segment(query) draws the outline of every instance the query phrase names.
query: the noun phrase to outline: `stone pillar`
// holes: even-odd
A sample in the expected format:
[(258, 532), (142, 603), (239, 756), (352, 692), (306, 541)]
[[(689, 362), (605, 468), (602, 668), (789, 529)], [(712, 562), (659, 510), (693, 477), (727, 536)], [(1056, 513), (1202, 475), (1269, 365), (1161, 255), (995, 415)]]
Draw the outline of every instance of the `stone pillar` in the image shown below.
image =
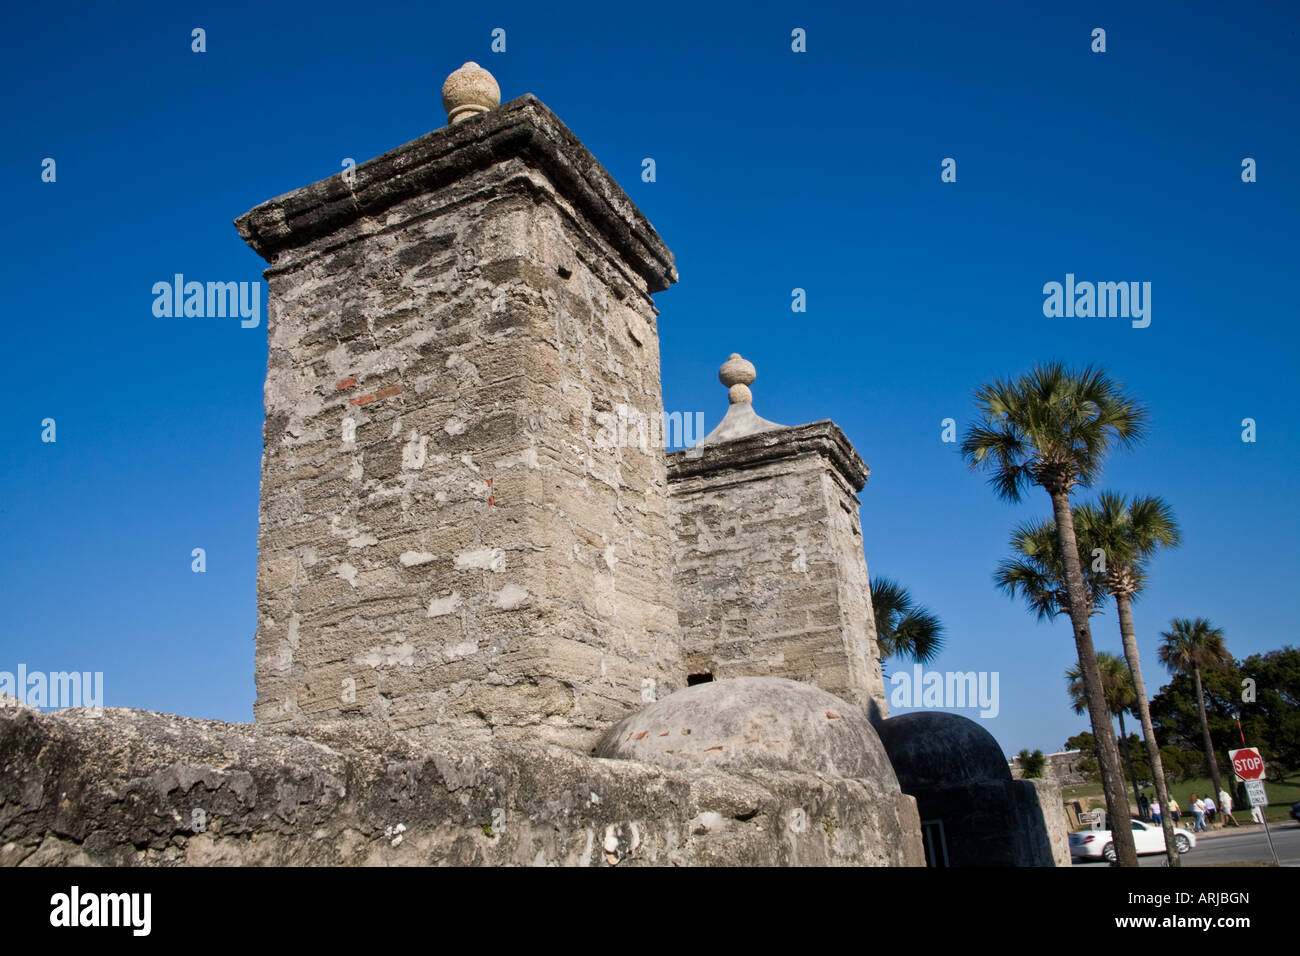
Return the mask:
[(889, 714), (881, 675), (857, 497), (870, 472), (841, 430), (829, 420), (790, 428), (761, 419), (754, 411), (749, 386), (755, 376), (753, 365), (734, 354), (719, 372), (729, 391), (730, 407), (722, 422), (696, 447), (667, 456), (675, 574), (684, 653), (690, 682), (748, 676), (778, 676), (808, 682), (863, 707), (877, 720)]
[(651, 295), (677, 281), (672, 255), (641, 213), (576, 137), (536, 98), (526, 95), (501, 107), (494, 79), (474, 64), (450, 76), (443, 97), (452, 123), (362, 165), (259, 206), (235, 221), (240, 234), (267, 262), (269, 347), (259, 539), (256, 719), (267, 724), (362, 718), (412, 732), (433, 729), (589, 746), (602, 728), (683, 683), (668, 541), (664, 452), (601, 442), (595, 417), (622, 404), (648, 412), (662, 409), (656, 315)]

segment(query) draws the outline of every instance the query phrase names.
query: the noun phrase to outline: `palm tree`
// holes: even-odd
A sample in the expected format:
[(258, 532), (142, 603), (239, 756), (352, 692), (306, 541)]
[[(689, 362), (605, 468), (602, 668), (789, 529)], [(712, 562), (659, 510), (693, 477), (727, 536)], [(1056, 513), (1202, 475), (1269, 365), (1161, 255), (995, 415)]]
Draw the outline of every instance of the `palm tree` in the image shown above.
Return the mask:
[[(1019, 502), (1030, 487), (1041, 486), (1051, 500), (1066, 583), (1070, 617), (1087, 697), (1110, 821), (1128, 821), (1128, 804), (1118, 750), (1108, 715), (1089, 624), (1089, 605), (1070, 507), (1070, 496), (1077, 487), (1089, 487), (1099, 476), (1106, 454), (1116, 445), (1127, 447), (1138, 443), (1144, 431), (1145, 411), (1100, 370), (1091, 367), (1075, 372), (1055, 361), (1038, 367), (1016, 380), (998, 380), (980, 387), (974, 396), (980, 418), (964, 434), (961, 451), (972, 468), (991, 471), (990, 481), (1000, 498)], [(1131, 828), (1116, 825), (1112, 830), (1119, 865), (1137, 866)]]
[[(1059, 614), (1069, 614), (1069, 599), (1064, 567), (1054, 521), (1024, 522), (1013, 531), (1009, 544), (1015, 556), (1002, 560), (994, 574), (995, 584), (1012, 598), (1023, 596), (1029, 608), (1040, 621), (1052, 619)], [(1090, 572), (1085, 575), (1085, 587), (1090, 615), (1098, 613), (1106, 594), (1101, 577)]]
[[(1146, 579), (1145, 564), (1160, 547), (1177, 547), (1181, 542), (1181, 535), (1171, 507), (1159, 497), (1135, 497), (1131, 502), (1112, 492), (1102, 492), (1096, 504), (1086, 504), (1075, 510), (1075, 521), (1081, 540), (1086, 539), (1089, 553), (1099, 548), (1104, 561), (1104, 588), (1115, 600), (1125, 658), (1131, 674), (1136, 700), (1136, 708), (1159, 803), (1168, 806), (1169, 798), (1161, 754), (1156, 737), (1142, 675), (1131, 605), (1141, 591)], [(1172, 867), (1182, 865), (1175, 844), (1173, 821), (1169, 814), (1162, 814), (1167, 860)]]
[(1027, 748), (1021, 750), (1018, 755), (1023, 778), (1028, 779), (1040, 779), (1044, 777), (1046, 763), (1046, 759), (1041, 750), (1036, 749), (1031, 753)]
[(943, 625), (935, 615), (915, 603), (907, 589), (889, 578), (876, 578), (871, 585), (871, 600), (875, 619), (878, 645), (881, 659), (892, 656), (909, 657), (917, 663), (927, 663), (938, 655), (943, 645)]
[[(1003, 560), (995, 573), (995, 583), (1013, 598), (1021, 594), (1040, 620), (1053, 618), (1060, 613), (1068, 613), (1068, 598), (1054, 522), (1024, 523), (1012, 533), (1011, 546), (1017, 556)], [(1117, 593), (1116, 602), (1124, 601), (1121, 617), (1121, 630), (1129, 666), (1126, 684), (1132, 688), (1149, 758), (1155, 737), (1150, 725), (1150, 712), (1141, 679), (1126, 592), (1122, 598), (1114, 588), (1117, 580), (1137, 591), (1144, 580), (1140, 565), (1133, 565), (1126, 574), (1116, 574), (1115, 579), (1096, 567), (1095, 562), (1084, 571), (1091, 615), (1098, 613), (1107, 593)], [(1099, 544), (1097, 510), (1085, 505), (1073, 510), (1081, 553), (1094, 554)], [(1119, 718), (1123, 753), (1139, 806), (1141, 802), (1123, 718), (1123, 710), (1115, 711), (1115, 703), (1107, 690), (1108, 704)], [(1171, 866), (1181, 866), (1171, 817), (1162, 813), (1167, 858)], [(1158, 750), (1152, 764), (1159, 802), (1162, 806), (1168, 803), (1167, 785)], [(1083, 690), (1080, 670), (1078, 687), (1070, 687), (1077, 714), (1087, 708), (1078, 699)], [(1110, 654), (1098, 653), (1098, 659), (1104, 685), (1109, 683), (1103, 661)], [(1124, 620), (1127, 615), (1129, 635), (1124, 637)], [(1073, 680), (1077, 667), (1066, 673)], [(1132, 654), (1128, 645), (1132, 637)], [(1112, 563), (1107, 570), (1116, 570)]]
[(1204, 618), (1171, 620), (1171, 631), (1162, 632), (1164, 642), (1158, 651), (1160, 660), (1171, 673), (1193, 674), (1202, 730), (1204, 751), (1210, 770), (1216, 795), (1223, 789), (1208, 725), (1201, 674), (1203, 670), (1225, 670), (1232, 660), (1226, 649), (1223, 631)]
[[(1135, 804), (1141, 805), (1141, 791), (1133, 765), (1124, 718), (1125, 712), (1132, 712), (1137, 700), (1132, 677), (1124, 660), (1117, 656), (1104, 651), (1097, 654), (1097, 662), (1109, 711), (1118, 718), (1120, 739), (1124, 758), (1133, 787)], [(1076, 714), (1083, 714), (1087, 709), (1088, 703), (1081, 668), (1076, 664), (1067, 669), (1068, 692), (1072, 700), (1073, 709)]]

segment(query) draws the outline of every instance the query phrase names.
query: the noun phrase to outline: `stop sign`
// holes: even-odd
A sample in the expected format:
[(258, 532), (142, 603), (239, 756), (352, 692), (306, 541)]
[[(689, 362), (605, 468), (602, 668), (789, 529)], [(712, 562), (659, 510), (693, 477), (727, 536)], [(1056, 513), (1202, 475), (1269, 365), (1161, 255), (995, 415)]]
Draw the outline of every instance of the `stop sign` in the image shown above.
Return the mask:
[(1253, 748), (1244, 748), (1230, 751), (1229, 755), (1235, 774), (1240, 778), (1245, 780), (1262, 779), (1264, 775), (1264, 764), (1262, 758), (1257, 749)]

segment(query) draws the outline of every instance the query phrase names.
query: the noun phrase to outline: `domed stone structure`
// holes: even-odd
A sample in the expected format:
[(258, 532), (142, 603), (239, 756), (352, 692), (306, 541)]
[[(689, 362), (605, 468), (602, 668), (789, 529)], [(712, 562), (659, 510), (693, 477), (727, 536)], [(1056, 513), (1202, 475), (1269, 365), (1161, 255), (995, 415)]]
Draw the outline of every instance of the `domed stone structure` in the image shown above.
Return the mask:
[(747, 677), (697, 684), (666, 697), (610, 728), (595, 747), (596, 756), (634, 760), (675, 769), (706, 767), (744, 771), (759, 769), (799, 771), (872, 781), (895, 793), (899, 785), (881, 742), (864, 711), (812, 685), (784, 678)]
[(1051, 866), (1063, 855), (1068, 863), (1068, 849), (1057, 846), (1064, 838), (1063, 826), (1053, 826), (1059, 815), (1059, 791), (1048, 786), (1042, 794), (1033, 781), (1014, 781), (1000, 746), (990, 732), (969, 718), (948, 712), (924, 711), (894, 716), (877, 724), (876, 729), (896, 773), (902, 791), (916, 799), (922, 826), (927, 862), (932, 866)]
[(903, 714), (881, 722), (876, 728), (903, 788), (960, 787), (983, 783), (1008, 784), (1013, 779), (1001, 748), (991, 733), (972, 720), (956, 714), (937, 711), (922, 711)]

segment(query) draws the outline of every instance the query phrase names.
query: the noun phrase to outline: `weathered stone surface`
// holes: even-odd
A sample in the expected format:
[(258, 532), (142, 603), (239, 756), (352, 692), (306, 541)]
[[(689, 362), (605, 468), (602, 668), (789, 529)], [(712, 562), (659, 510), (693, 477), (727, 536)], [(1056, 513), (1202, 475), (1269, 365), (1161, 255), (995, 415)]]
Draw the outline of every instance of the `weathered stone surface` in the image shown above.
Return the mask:
[(442, 90), (442, 100), (449, 124), (455, 124), (489, 111), (500, 104), (500, 90), (494, 76), (471, 60), (447, 77)]
[[(1090, 757), (1078, 749), (1045, 754), (1044, 776), (1054, 782), (1060, 788), (1075, 786), (1087, 783), (1093, 779), (1080, 765), (1086, 764)], [(1018, 756), (1013, 756), (1007, 761), (1013, 779), (1023, 779), (1024, 773)]]
[(882, 793), (898, 792), (898, 784), (887, 757), (867, 715), (857, 707), (809, 684), (781, 678), (751, 677), (703, 683), (675, 693), (613, 726), (601, 739), (594, 752), (599, 756), (634, 760), (679, 769), (702, 766), (740, 771), (761, 768), (807, 772), (867, 780)]
[(510, 158), (541, 172), (564, 196), (574, 213), (590, 220), (617, 253), (617, 259), (631, 263), (650, 293), (661, 291), (678, 280), (672, 255), (628, 196), (570, 130), (536, 97), (527, 93), (467, 123), (441, 128), (357, 166), (352, 184), (339, 174), (266, 202), (235, 220), (241, 235), (264, 258), (271, 262), (285, 249), (319, 239), (361, 218), (387, 218), (381, 214), (400, 202), (437, 189)]
[[(763, 431), (785, 427), (759, 417), (752, 406), (752, 393), (748, 386), (756, 380), (756, 368), (736, 352), (719, 368), (719, 381), (728, 388), (729, 407), (722, 420), (698, 445), (704, 445), (733, 440)], [(696, 446), (697, 454), (700, 446)]]
[(405, 731), (541, 739), (585, 749), (611, 723), (638, 707), (646, 685), (664, 694), (684, 684), (667, 525), (666, 476), (662, 450), (602, 444), (595, 416), (616, 406), (662, 409), (656, 315), (650, 294), (676, 280), (671, 255), (645, 219), (578, 140), (535, 98), (528, 96), (421, 138), (357, 167), (351, 184), (338, 175), (262, 205), (236, 221), (242, 236), (270, 262), (269, 348), (259, 542), (256, 720), (292, 724), (341, 718), (374, 721)]
[(0, 709), (0, 865), (270, 865), (920, 865), (915, 804), (902, 794), (886, 800), (862, 781), (762, 770), (740, 775), (705, 769), (673, 771), (629, 761), (598, 759), (554, 746), (459, 740), (423, 746), (374, 724), (343, 722), (314, 726), (311, 738), (270, 729), (111, 708), (97, 718), (76, 710), (44, 714), (25, 708)]
[(1034, 855), (1037, 859), (1044, 860), (1049, 857), (1055, 866), (1070, 866), (1072, 862), (1069, 847), (1069, 828), (1065, 813), (1061, 788), (1055, 780), (1048, 778), (1017, 781), (1021, 816), (1029, 821), (1030, 838), (1039, 843)]
[(715, 679), (746, 676), (780, 676), (808, 682), (866, 709), (875, 719), (889, 713), (878, 658), (857, 496), (870, 472), (838, 427), (828, 421), (795, 427), (768, 428), (733, 439), (709, 442), (668, 456), (673, 564), (687, 673), (712, 675)]

